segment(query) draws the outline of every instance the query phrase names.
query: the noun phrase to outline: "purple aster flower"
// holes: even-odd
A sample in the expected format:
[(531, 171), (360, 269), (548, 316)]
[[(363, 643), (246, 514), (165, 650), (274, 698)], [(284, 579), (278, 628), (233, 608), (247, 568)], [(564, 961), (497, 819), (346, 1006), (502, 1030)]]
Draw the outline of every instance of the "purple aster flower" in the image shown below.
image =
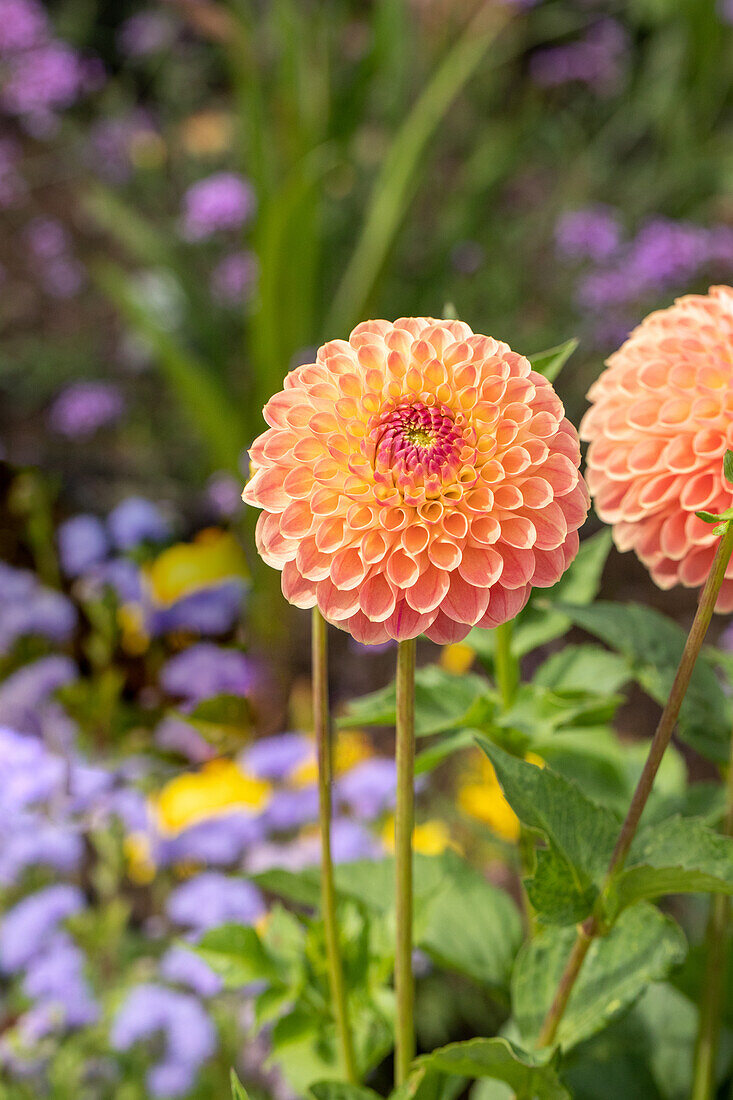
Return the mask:
[(160, 973), (163, 978), (172, 983), (184, 985), (200, 997), (211, 997), (220, 992), (223, 986), (222, 980), (200, 956), (184, 947), (175, 946), (168, 949), (160, 961)]
[(89, 132), (87, 158), (94, 170), (107, 181), (116, 184), (121, 184), (128, 180), (133, 172), (135, 150), (158, 138), (158, 132), (150, 116), (144, 110), (136, 109), (127, 114), (110, 119), (103, 119), (95, 123)]
[(216, 266), (212, 272), (210, 285), (212, 298), (221, 305), (234, 308), (241, 306), (251, 297), (256, 282), (258, 269), (256, 258), (251, 252), (241, 250), (224, 257)]
[(41, 4), (33, 0), (0, 0), (0, 56), (5, 57), (14, 52), (28, 50), (40, 44), (49, 36), (49, 26), (47, 16)]
[(221, 472), (213, 475), (209, 480), (206, 490), (206, 499), (219, 518), (227, 519), (234, 515), (242, 506), (241, 491), (241, 485), (239, 479), (225, 472)]
[(65, 1027), (84, 1027), (96, 1022), (99, 1016), (99, 1010), (83, 972), (85, 961), (83, 954), (66, 933), (61, 932), (53, 936), (41, 954), (32, 960), (27, 970), (23, 984), (24, 991), (29, 997), (52, 1007), (58, 1011)]
[(393, 759), (374, 757), (358, 764), (337, 780), (337, 796), (358, 818), (371, 820), (395, 805), (396, 765)]
[(605, 95), (615, 90), (622, 75), (628, 47), (628, 37), (623, 27), (615, 20), (608, 18), (596, 22), (579, 41), (544, 49), (536, 52), (530, 61), (530, 72), (535, 84), (544, 87), (553, 87), (575, 82), (586, 84), (599, 94)]
[(0, 842), (0, 885), (7, 886), (15, 884), (27, 869), (34, 866), (50, 867), (60, 873), (68, 874), (78, 869), (83, 859), (84, 847), (81, 836), (75, 828), (66, 823), (58, 824), (51, 823), (34, 814), (24, 814), (14, 817), (13, 826), (9, 833), (2, 835)]
[(97, 517), (87, 514), (80, 514), (65, 521), (58, 529), (58, 543), (61, 566), (65, 574), (70, 577), (77, 577), (106, 558), (110, 548), (109, 541), (104, 525)]
[[(22, 158), (22, 151), (19, 145), (10, 138), (0, 138), (0, 210), (17, 205), (26, 194), (26, 185), (19, 171), (18, 166)], [(0, 7), (0, 28), (2, 25), (2, 12)]]
[(102, 598), (105, 589), (112, 589), (120, 603), (141, 603), (143, 599), (143, 588), (140, 570), (139, 566), (128, 558), (113, 558), (94, 567), (85, 577), (85, 585), (88, 592), (89, 598)]
[(139, 832), (145, 832), (150, 824), (150, 818), (147, 801), (142, 792), (132, 787), (111, 790), (101, 801), (96, 809), (99, 816), (102, 820), (117, 819), (121, 822), (128, 833)]
[(147, 1080), (151, 1095), (161, 1098), (183, 1096), (193, 1087), (200, 1067), (216, 1050), (216, 1035), (212, 1022), (197, 999), (191, 995), (152, 984), (139, 985), (131, 991), (117, 1014), (113, 1023), (110, 1037), (112, 1048), (125, 1051), (139, 1041), (152, 1038), (162, 1032), (165, 1038), (165, 1052), (162, 1060), (150, 1070)]
[(59, 41), (49, 41), (13, 55), (9, 60), (7, 76), (0, 97), (3, 106), (8, 113), (21, 116), (30, 116), (44, 122), (53, 118), (54, 112), (70, 107), (82, 92), (84, 84), (84, 69), (76, 52), (66, 44)]
[(46, 947), (50, 937), (58, 928), (61, 922), (85, 907), (84, 897), (79, 888), (66, 884), (55, 884), (29, 895), (6, 912), (0, 927), (0, 965), (6, 973), (15, 973), (26, 968)]
[(65, 767), (63, 761), (49, 753), (44, 744), (35, 737), (27, 736), (0, 727), (0, 773), (3, 779), (0, 789), (0, 813), (11, 815), (25, 808), (47, 800), (57, 791), (65, 775)]
[(265, 812), (265, 820), (268, 828), (277, 832), (286, 832), (316, 822), (318, 815), (318, 792), (314, 785), (297, 789), (276, 791), (272, 796)]
[(248, 182), (239, 175), (229, 172), (220, 172), (197, 182), (188, 189), (183, 199), (183, 234), (190, 241), (204, 240), (219, 232), (239, 229), (253, 214), (255, 203), (254, 193)]
[(236, 624), (241, 616), (243, 596), (247, 585), (241, 579), (233, 579), (200, 590), (182, 598), (168, 608), (158, 608), (151, 615), (149, 630), (155, 636), (176, 631), (182, 631), (214, 636), (228, 633)]
[(196, 934), (200, 934), (206, 930), (230, 922), (252, 925), (265, 913), (265, 907), (260, 893), (253, 884), (243, 879), (234, 878), (218, 872), (206, 871), (190, 879), (174, 889), (169, 896), (166, 905), (166, 912), (170, 920)]
[(57, 655), (51, 655), (37, 660), (29, 665), (22, 666), (0, 683), (0, 724), (12, 727), (19, 732), (25, 732), (30, 725), (30, 732), (36, 732), (34, 721), (36, 713), (57, 689), (75, 680), (78, 676), (77, 667), (71, 659)]
[(202, 700), (221, 695), (231, 695), (248, 696), (257, 685), (259, 678), (255, 664), (242, 652), (232, 649), (226, 649), (209, 642), (202, 642), (191, 646), (168, 660), (161, 670), (160, 683), (169, 695), (180, 697), (189, 705), (193, 706)]
[(246, 770), (261, 779), (272, 780), (285, 780), (302, 764), (312, 757), (314, 750), (312, 741), (302, 733), (285, 733), (257, 740), (243, 752), (241, 759)]
[[(27, 572), (6, 567), (0, 574), (0, 654), (9, 652), (19, 637), (38, 636), (59, 643), (66, 641), (73, 632), (77, 621), (76, 611), (72, 603), (61, 593), (42, 587), (34, 575)], [(3, 579), (9, 579), (9, 586), (3, 587)]]
[(86, 270), (83, 264), (72, 256), (63, 256), (45, 263), (40, 272), (40, 278), (43, 289), (49, 296), (59, 299), (70, 299), (80, 292), (86, 281)]
[(139, 497), (129, 497), (114, 508), (108, 518), (108, 526), (115, 546), (120, 550), (128, 550), (133, 549), (146, 542), (160, 543), (165, 541), (170, 535), (169, 524), (157, 506), (147, 499)]
[(193, 763), (202, 763), (215, 757), (217, 753), (196, 730), (193, 726), (176, 718), (170, 717), (163, 719), (156, 728), (154, 738), (156, 745), (165, 750), (177, 753), (186, 758)]
[(24, 233), (24, 240), (33, 255), (39, 259), (48, 260), (57, 258), (64, 255), (69, 249), (71, 244), (68, 232), (63, 224), (55, 219), (44, 217), (36, 217), (27, 226)]
[(130, 58), (141, 58), (160, 52), (172, 44), (176, 33), (176, 24), (166, 13), (150, 9), (131, 15), (122, 24), (117, 35), (117, 42), (120, 52)]
[(234, 811), (226, 814), (221, 814), (191, 826), (174, 837), (161, 840), (156, 851), (157, 860), (162, 865), (169, 865), (183, 862), (192, 861), (212, 866), (231, 866), (238, 862), (249, 847), (262, 839), (265, 834), (265, 825), (261, 815), (256, 816)]
[(621, 237), (620, 226), (615, 214), (610, 208), (598, 205), (567, 212), (558, 220), (555, 232), (556, 245), (560, 254), (573, 259), (590, 259), (596, 262), (609, 260), (619, 249)]
[(718, 11), (721, 19), (727, 23), (733, 25), (733, 0), (719, 0), (718, 5)]
[(54, 402), (49, 415), (49, 425), (51, 429), (69, 438), (82, 438), (93, 434), (100, 428), (117, 420), (121, 417), (125, 407), (122, 395), (115, 385), (98, 381), (73, 383), (61, 392)]

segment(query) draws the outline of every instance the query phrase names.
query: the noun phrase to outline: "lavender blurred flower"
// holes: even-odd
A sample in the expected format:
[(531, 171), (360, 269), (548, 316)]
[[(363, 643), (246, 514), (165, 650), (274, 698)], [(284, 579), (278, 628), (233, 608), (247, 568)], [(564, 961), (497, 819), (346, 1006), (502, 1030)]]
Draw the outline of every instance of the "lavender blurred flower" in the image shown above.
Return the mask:
[(184, 597), (167, 608), (158, 608), (153, 611), (149, 625), (150, 632), (156, 636), (175, 631), (187, 631), (198, 634), (215, 636), (228, 633), (236, 624), (241, 614), (245, 585), (242, 580), (234, 579), (215, 586), (207, 587)]
[(196, 876), (174, 889), (167, 899), (166, 911), (170, 920), (197, 935), (210, 928), (229, 922), (253, 924), (265, 913), (264, 901), (256, 887), (246, 880), (233, 878), (217, 872), (207, 871)]
[(47, 260), (57, 258), (65, 254), (69, 250), (71, 243), (68, 232), (64, 225), (56, 219), (45, 217), (37, 217), (30, 222), (24, 231), (24, 240), (30, 250), (37, 258)]
[(293, 732), (280, 734), (257, 740), (243, 752), (241, 759), (246, 771), (261, 779), (272, 780), (285, 780), (302, 764), (313, 755), (313, 745), (310, 739), (303, 734)]
[(35, 737), (28, 736), (0, 727), (0, 772), (4, 779), (0, 787), (0, 813), (10, 816), (25, 808), (49, 799), (57, 789), (64, 776), (63, 761), (49, 753), (44, 744)]
[(197, 182), (188, 189), (183, 199), (183, 235), (192, 242), (204, 240), (219, 232), (239, 229), (253, 215), (255, 204), (254, 194), (250, 185), (243, 177), (231, 172), (220, 172)]
[(318, 814), (318, 792), (315, 786), (311, 786), (290, 790), (281, 790), (274, 792), (265, 811), (265, 819), (268, 829), (277, 832), (287, 832), (316, 821)]
[(112, 589), (120, 603), (140, 603), (143, 598), (143, 588), (140, 570), (137, 564), (127, 558), (112, 558), (91, 569), (84, 578), (85, 588), (89, 598), (101, 598), (106, 588)]
[(0, 56), (4, 57), (14, 52), (28, 50), (44, 41), (49, 33), (48, 19), (42, 5), (35, 0), (0, 0)]
[(31, 961), (26, 972), (23, 987), (28, 996), (54, 1009), (60, 1016), (59, 1022), (68, 1027), (84, 1027), (96, 1022), (99, 1016), (99, 1010), (83, 972), (85, 961), (83, 954), (66, 933), (61, 932), (54, 935), (41, 954)]
[(88, 138), (87, 159), (94, 170), (107, 181), (116, 184), (121, 184), (128, 180), (133, 171), (136, 151), (142, 150), (161, 139), (151, 117), (143, 109), (135, 109), (127, 114), (108, 119), (99, 120), (90, 129)]
[(78, 294), (85, 284), (86, 280), (86, 270), (83, 264), (72, 256), (63, 256), (45, 263), (40, 272), (40, 278), (43, 289), (49, 296), (59, 299), (69, 299)]
[(61, 922), (85, 907), (84, 896), (78, 888), (67, 884), (55, 884), (29, 895), (6, 912), (0, 927), (0, 966), (7, 973), (15, 973), (28, 967), (31, 961), (41, 954), (46, 946), (52, 933), (56, 931)]
[(0, 885), (7, 886), (15, 884), (27, 869), (38, 866), (51, 868), (60, 873), (68, 874), (78, 869), (83, 859), (84, 847), (80, 832), (72, 825), (66, 823), (54, 824), (35, 814), (24, 813), (14, 815), (11, 828), (6, 832), (0, 830)]
[(56, 112), (66, 109), (74, 103), (84, 89), (85, 71), (77, 52), (63, 42), (52, 40), (17, 53), (9, 58), (7, 74), (0, 95), (0, 102), (8, 113), (27, 118), (34, 129), (41, 132), (53, 124)]
[(132, 550), (145, 542), (160, 543), (166, 541), (170, 534), (169, 524), (157, 506), (145, 498), (132, 496), (126, 499), (116, 506), (108, 516), (108, 526), (114, 545), (120, 550)]
[(213, 474), (209, 480), (206, 490), (206, 497), (209, 504), (213, 509), (218, 518), (227, 519), (234, 515), (242, 505), (240, 480), (232, 475), (225, 472)]
[(122, 395), (116, 386), (105, 382), (97, 381), (72, 383), (58, 395), (49, 413), (49, 425), (51, 429), (69, 438), (82, 438), (94, 434), (99, 428), (111, 424), (122, 416), (125, 405)]
[(202, 700), (224, 694), (246, 696), (256, 687), (260, 678), (256, 665), (242, 652), (232, 649), (226, 649), (209, 642), (202, 642), (191, 646), (168, 660), (161, 670), (160, 677), (161, 686), (169, 695), (182, 698), (187, 706), (192, 707)]
[(372, 820), (395, 805), (396, 765), (393, 759), (374, 757), (359, 763), (343, 776), (338, 779), (336, 785), (337, 796), (359, 819)]
[(217, 753), (191, 725), (174, 717), (167, 717), (162, 720), (156, 728), (154, 735), (155, 744), (162, 749), (180, 754), (193, 763), (202, 763), (215, 757)]
[(109, 539), (104, 524), (95, 516), (88, 514), (80, 514), (69, 519), (60, 525), (57, 534), (60, 561), (63, 572), (70, 577), (77, 577), (105, 559), (110, 549)]
[(0, 684), (0, 724), (13, 728), (18, 732), (38, 732), (39, 728), (35, 720), (38, 712), (57, 689), (75, 680), (78, 675), (77, 667), (71, 659), (58, 655), (50, 655), (17, 669)]
[(165, 866), (192, 861), (210, 866), (231, 866), (237, 863), (250, 846), (261, 841), (265, 835), (266, 827), (262, 817), (232, 811), (195, 824), (185, 829), (175, 837), (162, 839), (155, 850), (158, 863)]
[(615, 213), (611, 208), (600, 205), (566, 212), (558, 221), (555, 232), (555, 239), (558, 252), (571, 259), (588, 259), (598, 262), (608, 261), (618, 250), (621, 240), (621, 229)]
[(141, 1040), (150, 1039), (161, 1031), (165, 1037), (164, 1059), (150, 1070), (147, 1080), (151, 1095), (161, 1098), (183, 1096), (192, 1088), (201, 1065), (214, 1053), (216, 1046), (216, 1034), (211, 1020), (194, 996), (165, 988), (151, 983), (138, 986), (131, 991), (114, 1019), (110, 1039), (113, 1048), (124, 1051)]
[(589, 28), (583, 38), (569, 44), (547, 48), (537, 51), (530, 60), (530, 74), (537, 85), (544, 87), (554, 87), (573, 82), (585, 83), (599, 95), (606, 95), (616, 90), (622, 76), (628, 48), (628, 36), (620, 23), (610, 18), (604, 18)]
[(77, 615), (74, 606), (64, 595), (41, 585), (36, 577), (28, 571), (18, 570), (0, 563), (0, 654), (8, 653), (19, 637), (36, 635), (58, 643), (68, 640), (76, 625)]
[(256, 282), (258, 269), (256, 259), (251, 252), (240, 250), (222, 258), (211, 273), (211, 297), (222, 306), (234, 308), (244, 305), (251, 296)]
[(117, 35), (117, 44), (121, 53), (130, 58), (141, 58), (160, 52), (172, 44), (176, 34), (176, 25), (170, 16), (164, 12), (149, 9), (134, 14), (126, 19), (121, 25)]
[(172, 946), (160, 960), (160, 975), (169, 982), (184, 985), (200, 997), (211, 997), (220, 992), (223, 987), (223, 981), (198, 954), (184, 947)]

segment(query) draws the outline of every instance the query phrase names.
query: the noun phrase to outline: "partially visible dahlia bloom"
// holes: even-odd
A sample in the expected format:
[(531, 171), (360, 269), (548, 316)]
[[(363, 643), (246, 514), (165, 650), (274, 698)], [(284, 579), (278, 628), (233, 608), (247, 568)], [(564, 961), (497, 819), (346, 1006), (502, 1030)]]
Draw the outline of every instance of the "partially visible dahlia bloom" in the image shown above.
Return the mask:
[[(718, 513), (733, 505), (733, 488), (722, 475), (725, 450), (733, 445), (733, 289), (721, 286), (712, 288), (708, 295), (690, 295), (677, 300), (672, 307), (651, 314), (608, 361), (608, 367), (587, 393), (592, 405), (581, 422), (581, 438), (590, 442), (587, 458), (587, 478), (599, 517), (613, 526), (616, 545), (622, 551), (633, 549), (660, 588), (701, 586), (709, 573), (718, 540), (713, 528), (694, 515), (701, 510)], [(733, 568), (730, 564), (715, 608), (719, 611), (733, 611)]]
[(315, 362), (294, 369), (263, 412), (269, 426), (250, 451), (253, 474), (243, 500), (264, 510), (257, 523), (257, 547), (266, 563), (282, 571), (285, 598), (301, 608), (317, 605), (325, 618), (367, 644), (409, 639), (423, 633), (439, 644), (461, 640), (474, 624), (492, 628), (512, 618), (524, 607), (532, 587), (554, 585), (574, 557), (589, 498), (579, 471), (579, 439), (549, 381), (531, 370), (530, 362), (499, 341), (473, 333), (464, 322), (405, 317), (393, 323), (380, 319), (359, 324), (348, 341), (334, 340), (320, 348)]

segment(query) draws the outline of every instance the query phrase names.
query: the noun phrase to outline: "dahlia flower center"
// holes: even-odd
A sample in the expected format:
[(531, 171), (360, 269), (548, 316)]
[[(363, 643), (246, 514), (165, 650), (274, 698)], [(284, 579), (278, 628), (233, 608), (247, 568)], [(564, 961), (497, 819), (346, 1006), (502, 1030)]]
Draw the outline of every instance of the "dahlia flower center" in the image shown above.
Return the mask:
[(445, 484), (455, 482), (471, 444), (467, 437), (472, 434), (462, 414), (455, 414), (446, 406), (432, 406), (419, 401), (402, 401), (381, 413), (374, 426), (371, 435), (374, 446), (374, 469), (376, 482), (399, 490), (406, 501), (416, 503), (426, 495), (436, 495)]

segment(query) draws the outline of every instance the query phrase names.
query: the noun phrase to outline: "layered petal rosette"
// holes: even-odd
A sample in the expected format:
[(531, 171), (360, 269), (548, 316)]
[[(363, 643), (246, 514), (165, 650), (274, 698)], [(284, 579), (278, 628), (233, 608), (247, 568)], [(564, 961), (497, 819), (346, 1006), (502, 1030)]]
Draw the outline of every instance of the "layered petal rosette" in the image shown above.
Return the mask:
[(462, 322), (407, 317), (392, 323), (380, 319), (359, 324), (348, 341), (334, 340), (320, 348), (315, 362), (293, 370), (263, 411), (270, 428), (256, 440), (250, 452), (253, 472), (243, 500), (264, 510), (257, 523), (257, 546), (265, 562), (282, 571), (282, 588), (287, 600), (300, 607), (318, 606), (324, 617), (366, 644), (408, 639), (423, 633), (439, 644), (461, 640), (475, 624), (492, 628), (514, 617), (526, 602), (532, 587), (554, 585), (574, 556), (588, 505), (587, 489), (579, 473), (579, 439), (550, 383), (532, 370), (529, 361), (499, 341), (476, 334)]
[[(733, 505), (733, 487), (723, 477), (723, 456), (733, 444), (733, 289), (719, 285), (707, 294), (682, 297), (670, 308), (652, 313), (608, 361), (607, 368), (587, 393), (592, 405), (581, 422), (581, 438), (588, 440), (587, 477), (598, 515), (613, 527), (615, 543), (621, 551), (634, 550), (660, 588), (701, 586), (709, 572), (719, 539), (712, 527), (695, 516), (696, 511), (721, 512)], [(716, 606), (718, 611), (733, 611), (733, 566), (729, 565)]]

